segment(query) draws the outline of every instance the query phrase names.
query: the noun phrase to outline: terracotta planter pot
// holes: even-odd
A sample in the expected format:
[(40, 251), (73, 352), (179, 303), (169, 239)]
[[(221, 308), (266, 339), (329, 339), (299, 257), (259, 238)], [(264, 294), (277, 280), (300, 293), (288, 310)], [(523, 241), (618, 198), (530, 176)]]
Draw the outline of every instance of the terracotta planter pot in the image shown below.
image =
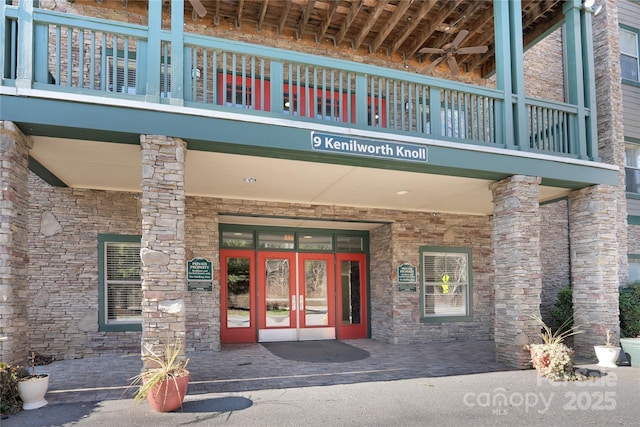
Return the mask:
[(147, 399), (154, 410), (161, 412), (171, 412), (181, 407), (186, 394), (189, 380), (189, 372), (185, 371), (185, 375), (165, 381), (159, 384), (148, 394)]
[(49, 378), (49, 374), (43, 374), (44, 376), (37, 378), (32, 378), (22, 381), (18, 381), (18, 391), (23, 403), (23, 410), (29, 410), (36, 409), (44, 406), (48, 403), (44, 397), (48, 389)]

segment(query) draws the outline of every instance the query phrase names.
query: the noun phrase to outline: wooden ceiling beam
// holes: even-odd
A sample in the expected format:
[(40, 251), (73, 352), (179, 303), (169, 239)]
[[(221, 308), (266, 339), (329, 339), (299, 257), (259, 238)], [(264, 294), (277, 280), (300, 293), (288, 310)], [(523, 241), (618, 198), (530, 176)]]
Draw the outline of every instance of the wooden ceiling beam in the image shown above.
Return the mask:
[(437, 18), (435, 18), (423, 33), (422, 35), (418, 35), (412, 47), (407, 52), (407, 57), (412, 57), (422, 46), (431, 36), (434, 32), (444, 21), (458, 6), (463, 0), (456, 0), (454, 1), (450, 1), (446, 3), (446, 9), (442, 11)]
[(262, 8), (261, 8), (258, 20), (257, 27), (257, 32), (261, 31), (262, 27), (263, 26), (266, 13), (269, 2), (269, 0), (263, 0), (262, 3)]
[(345, 36), (347, 31), (351, 25), (353, 21), (362, 7), (365, 0), (358, 0), (353, 2), (345, 19), (342, 24), (340, 29), (336, 36), (335, 45), (337, 46), (341, 43)]
[(239, 0), (238, 5), (236, 19), (236, 28), (240, 28), (241, 24), (242, 14), (243, 14), (244, 0)]
[(437, 3), (437, 0), (427, 0), (421, 7), (417, 13), (412, 17), (411, 22), (404, 31), (393, 44), (389, 50), (388, 55), (391, 56), (395, 54), (404, 42), (413, 32), (422, 20), (432, 9)]
[(373, 13), (369, 17), (365, 25), (363, 26), (355, 40), (353, 47), (356, 51), (360, 46), (364, 40), (375, 23), (383, 12), (389, 0), (378, 0), (378, 1)]
[(401, 1), (398, 5), (392, 15), (383, 28), (378, 34), (370, 47), (370, 53), (375, 53), (390, 33), (396, 26), (403, 17), (406, 12), (413, 3), (409, 1)]
[(304, 32), (310, 16), (314, 8), (316, 0), (309, 0), (305, 9), (303, 16), (296, 32), (296, 38), (299, 40)]
[(291, 8), (291, 0), (285, 0), (284, 5), (282, 12), (280, 21), (278, 27), (278, 34), (283, 34), (284, 30), (284, 29), (288, 15)]
[(329, 11), (328, 12), (323, 24), (320, 32), (318, 35), (318, 39), (317, 41), (321, 40), (325, 35), (332, 21), (334, 15), (340, 3), (340, 2), (336, 0), (331, 3), (331, 7)]

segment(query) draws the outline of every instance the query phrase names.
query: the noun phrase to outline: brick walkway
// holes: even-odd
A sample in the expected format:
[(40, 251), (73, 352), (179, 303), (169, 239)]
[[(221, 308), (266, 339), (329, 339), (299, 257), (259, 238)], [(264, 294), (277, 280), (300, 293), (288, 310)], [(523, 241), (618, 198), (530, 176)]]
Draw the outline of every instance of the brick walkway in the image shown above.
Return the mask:
[[(191, 354), (188, 368), (191, 374), (188, 394), (212, 393), (309, 386), (431, 377), (512, 370), (495, 362), (494, 343), (486, 341), (401, 345), (391, 345), (372, 340), (349, 340), (344, 342), (369, 352), (370, 356), (362, 360), (340, 363), (315, 363), (286, 360), (276, 356), (260, 344), (225, 345), (220, 352), (202, 352)], [(37, 369), (51, 374), (49, 390), (46, 397), (50, 404), (121, 399), (131, 397), (134, 389), (128, 387), (131, 378), (141, 371), (141, 363), (139, 354), (113, 354), (95, 358), (58, 361)]]

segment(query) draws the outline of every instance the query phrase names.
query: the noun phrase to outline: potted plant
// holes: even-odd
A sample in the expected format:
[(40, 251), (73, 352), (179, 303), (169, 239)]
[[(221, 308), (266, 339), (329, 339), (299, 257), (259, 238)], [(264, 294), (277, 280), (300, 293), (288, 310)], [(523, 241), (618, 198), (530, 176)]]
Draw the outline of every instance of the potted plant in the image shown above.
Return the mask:
[(9, 364), (2, 362), (0, 364), (0, 415), (3, 419), (7, 415), (15, 414), (21, 411), (23, 403), (18, 392), (18, 379), (29, 374), (28, 370), (24, 367)]
[(35, 374), (35, 364), (36, 354), (32, 352), (29, 358), (31, 366), (31, 373), (27, 372), (18, 377), (18, 393), (23, 402), (23, 409), (30, 410), (40, 408), (44, 406), (48, 403), (44, 397), (48, 389), (49, 379), (49, 374), (44, 373), (40, 374)]
[(632, 367), (640, 367), (640, 282), (636, 282), (620, 289), (619, 305), (620, 311), (620, 325), (621, 335), (620, 342), (622, 350)]
[(167, 345), (163, 353), (159, 353), (147, 346), (148, 355), (143, 357), (144, 367), (150, 366), (132, 379), (131, 385), (140, 385), (135, 395), (135, 400), (142, 400), (147, 399), (155, 411), (162, 412), (171, 412), (181, 407), (186, 394), (190, 375), (186, 368), (189, 358), (181, 357), (182, 347), (180, 343)]
[(530, 352), (532, 365), (537, 371), (539, 375), (555, 381), (572, 380), (576, 378), (575, 371), (573, 365), (573, 357), (574, 351), (565, 345), (564, 341), (567, 337), (575, 335), (584, 331), (578, 330), (573, 326), (568, 326), (569, 322), (573, 323), (573, 315), (568, 319), (554, 332), (544, 322), (540, 317), (532, 316), (542, 327), (542, 331), (540, 335), (542, 343), (528, 345)]
[(616, 363), (620, 355), (621, 348), (612, 344), (611, 341), (611, 331), (607, 329), (606, 334), (606, 341), (605, 345), (595, 345), (594, 348), (596, 355), (598, 359), (598, 366), (603, 367), (614, 368), (618, 367)]

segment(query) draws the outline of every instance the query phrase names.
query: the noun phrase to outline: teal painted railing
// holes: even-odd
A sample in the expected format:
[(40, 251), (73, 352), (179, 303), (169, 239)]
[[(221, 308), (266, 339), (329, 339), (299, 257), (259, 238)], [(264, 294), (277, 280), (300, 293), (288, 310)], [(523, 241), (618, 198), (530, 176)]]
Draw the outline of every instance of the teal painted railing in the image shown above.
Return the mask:
[[(19, 48), (26, 29), (20, 30), (18, 8), (4, 5), (5, 47), (2, 53), (3, 85), (29, 86), (39, 89), (174, 104), (206, 109), (231, 110), (249, 115), (258, 114), (311, 122), (330, 121), (332, 125), (504, 148), (507, 140), (515, 140), (514, 130), (504, 127), (505, 97), (503, 91), (423, 76), (417, 74), (200, 35), (184, 34), (183, 44), (172, 50), (172, 34), (168, 31), (160, 31), (159, 52), (149, 54), (150, 46), (159, 46), (149, 40), (149, 28), (142, 26), (35, 9), (32, 14), (32, 51), (21, 52)], [(518, 123), (527, 123), (529, 139), (528, 146), (516, 146), (518, 150), (543, 152), (556, 155), (585, 158), (576, 139), (576, 126), (583, 125), (577, 118), (577, 108), (568, 104), (526, 98), (527, 116)], [(172, 64), (182, 65), (181, 70), (172, 70)], [(34, 61), (21, 68), (20, 61), (29, 62)], [(160, 58), (151, 64), (149, 58)]]

